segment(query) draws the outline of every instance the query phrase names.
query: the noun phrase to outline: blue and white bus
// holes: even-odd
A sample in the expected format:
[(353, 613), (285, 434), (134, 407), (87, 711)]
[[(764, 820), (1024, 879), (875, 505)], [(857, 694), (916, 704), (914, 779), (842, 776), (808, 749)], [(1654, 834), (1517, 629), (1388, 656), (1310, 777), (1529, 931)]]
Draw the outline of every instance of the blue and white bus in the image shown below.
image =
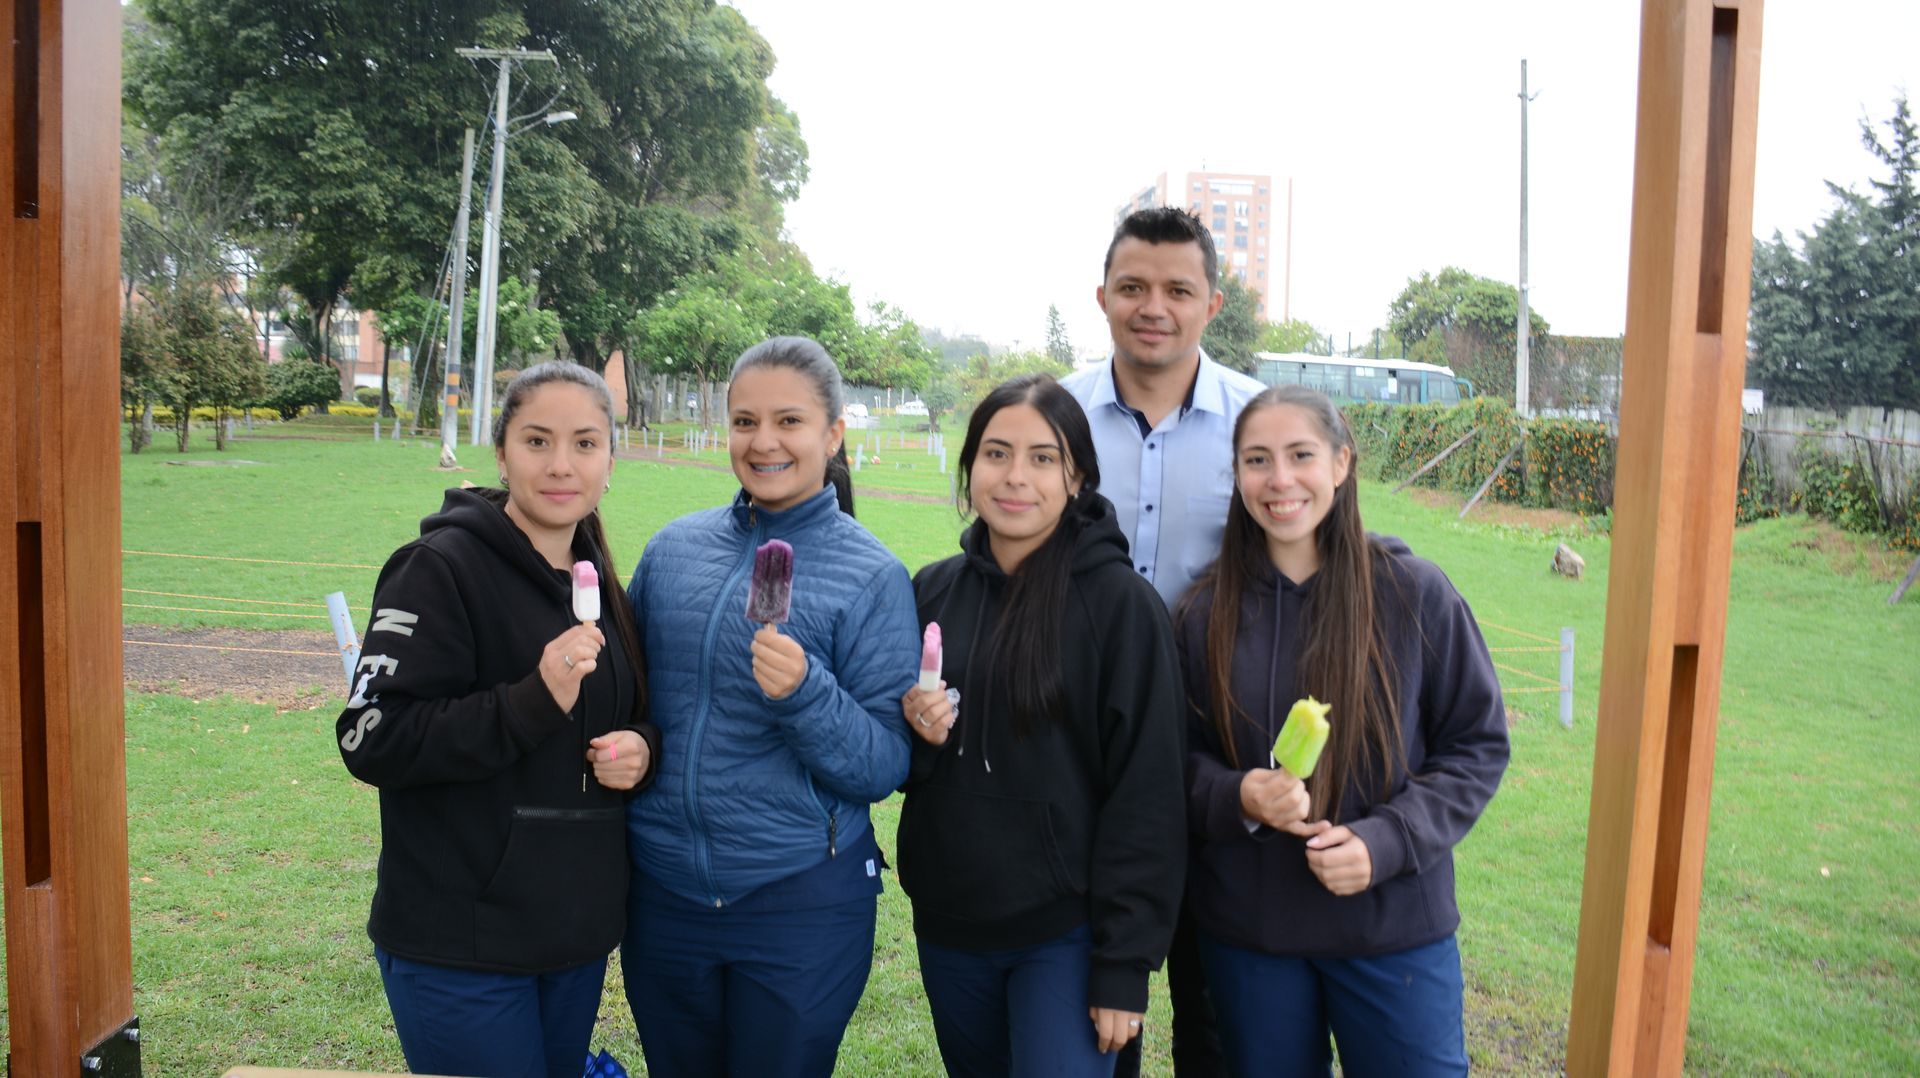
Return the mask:
[(1428, 403), (1455, 404), (1474, 394), (1470, 381), (1456, 377), (1449, 367), (1405, 359), (1319, 356), (1301, 353), (1278, 353), (1256, 352), (1255, 378), (1268, 385), (1302, 384), (1322, 391), (1338, 403), (1367, 401), (1400, 404)]

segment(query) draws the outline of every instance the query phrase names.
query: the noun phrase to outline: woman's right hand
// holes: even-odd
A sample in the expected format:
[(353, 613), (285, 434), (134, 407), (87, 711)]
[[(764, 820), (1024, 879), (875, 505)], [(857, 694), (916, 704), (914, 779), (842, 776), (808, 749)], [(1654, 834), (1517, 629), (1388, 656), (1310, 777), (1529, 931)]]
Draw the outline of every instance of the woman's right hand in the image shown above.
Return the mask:
[(956, 719), (953, 706), (946, 692), (946, 683), (942, 681), (937, 689), (929, 691), (914, 687), (902, 698), (902, 711), (910, 730), (930, 745), (938, 747), (945, 744)]
[(1310, 837), (1325, 828), (1320, 825), (1308, 825), (1306, 821), (1312, 807), (1305, 783), (1285, 770), (1255, 768), (1245, 773), (1240, 786), (1241, 808), (1246, 817), (1271, 828), (1304, 837)]
[(551, 641), (544, 650), (538, 668), (543, 681), (560, 710), (570, 712), (578, 698), (581, 681), (596, 668), (598, 654), (605, 645), (605, 637), (597, 627), (578, 623)]

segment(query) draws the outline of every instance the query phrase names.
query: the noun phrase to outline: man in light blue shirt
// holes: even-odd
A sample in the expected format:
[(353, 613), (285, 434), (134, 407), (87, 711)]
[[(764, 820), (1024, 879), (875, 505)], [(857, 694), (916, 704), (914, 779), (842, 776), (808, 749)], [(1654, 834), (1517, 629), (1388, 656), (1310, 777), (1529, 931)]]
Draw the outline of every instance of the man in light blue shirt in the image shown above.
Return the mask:
[(1152, 583), (1171, 609), (1194, 578), (1218, 553), (1234, 485), (1232, 470), (1232, 429), (1242, 407), (1265, 386), (1208, 358), (1200, 346), (1201, 334), (1225, 298), (1217, 288), (1217, 257), (1205, 226), (1182, 209), (1163, 207), (1135, 212), (1120, 224), (1108, 253), (1104, 280), (1096, 294), (1110, 324), (1115, 349), (1110, 362), (1072, 374), (1061, 383), (1079, 400), (1089, 419), (1102, 474), (1101, 491), (1116, 507), (1119, 525), (1129, 541), (1135, 568)]
[[(1113, 502), (1137, 572), (1148, 578), (1171, 609), (1195, 577), (1217, 556), (1234, 491), (1232, 432), (1241, 409), (1266, 387), (1209, 359), (1200, 347), (1202, 333), (1225, 299), (1217, 287), (1218, 261), (1210, 234), (1197, 218), (1173, 206), (1133, 212), (1120, 223), (1108, 248), (1104, 277), (1095, 295), (1109, 322), (1114, 348), (1111, 361), (1062, 380), (1088, 415), (1101, 473), (1100, 493)], [(1167, 964), (1173, 1019), (1172, 1053), (1178, 1078), (1210, 1078), (1227, 1072), (1201, 968), (1191, 919), (1183, 908)], [(1139, 1074), (1139, 1038), (1125, 1048), (1114, 1073), (1121, 1078)]]

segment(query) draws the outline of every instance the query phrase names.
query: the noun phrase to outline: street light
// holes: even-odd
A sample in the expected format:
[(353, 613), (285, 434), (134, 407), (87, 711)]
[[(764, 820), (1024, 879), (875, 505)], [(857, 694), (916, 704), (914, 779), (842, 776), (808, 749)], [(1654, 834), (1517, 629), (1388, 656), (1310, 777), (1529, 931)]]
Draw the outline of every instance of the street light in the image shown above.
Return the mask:
[[(457, 48), (456, 52), (465, 58), (494, 60), (499, 64), (494, 110), (495, 141), (486, 214), (483, 229), (484, 241), (479, 298), (476, 357), (472, 401), (471, 445), (482, 445), (486, 439), (492, 404), (492, 373), (497, 331), (497, 299), (501, 209), (506, 145), (512, 123), (530, 117), (507, 117), (510, 72), (514, 63), (535, 61), (558, 63), (551, 50)], [(566, 114), (556, 113), (547, 119), (548, 123), (562, 122), (556, 118)]]

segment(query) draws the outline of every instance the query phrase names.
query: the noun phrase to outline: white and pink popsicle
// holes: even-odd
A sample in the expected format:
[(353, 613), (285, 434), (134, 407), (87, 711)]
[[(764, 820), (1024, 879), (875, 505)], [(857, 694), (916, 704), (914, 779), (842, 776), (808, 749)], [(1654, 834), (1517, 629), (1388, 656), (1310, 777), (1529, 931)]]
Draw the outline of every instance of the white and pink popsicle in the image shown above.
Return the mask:
[(585, 623), (590, 624), (600, 619), (601, 610), (600, 582), (594, 565), (589, 561), (581, 560), (572, 565), (572, 607), (575, 617)]
[(938, 622), (930, 622), (926, 627), (923, 638), (923, 651), (920, 666), (918, 686), (922, 691), (937, 691), (940, 687), (943, 657), (942, 634)]

